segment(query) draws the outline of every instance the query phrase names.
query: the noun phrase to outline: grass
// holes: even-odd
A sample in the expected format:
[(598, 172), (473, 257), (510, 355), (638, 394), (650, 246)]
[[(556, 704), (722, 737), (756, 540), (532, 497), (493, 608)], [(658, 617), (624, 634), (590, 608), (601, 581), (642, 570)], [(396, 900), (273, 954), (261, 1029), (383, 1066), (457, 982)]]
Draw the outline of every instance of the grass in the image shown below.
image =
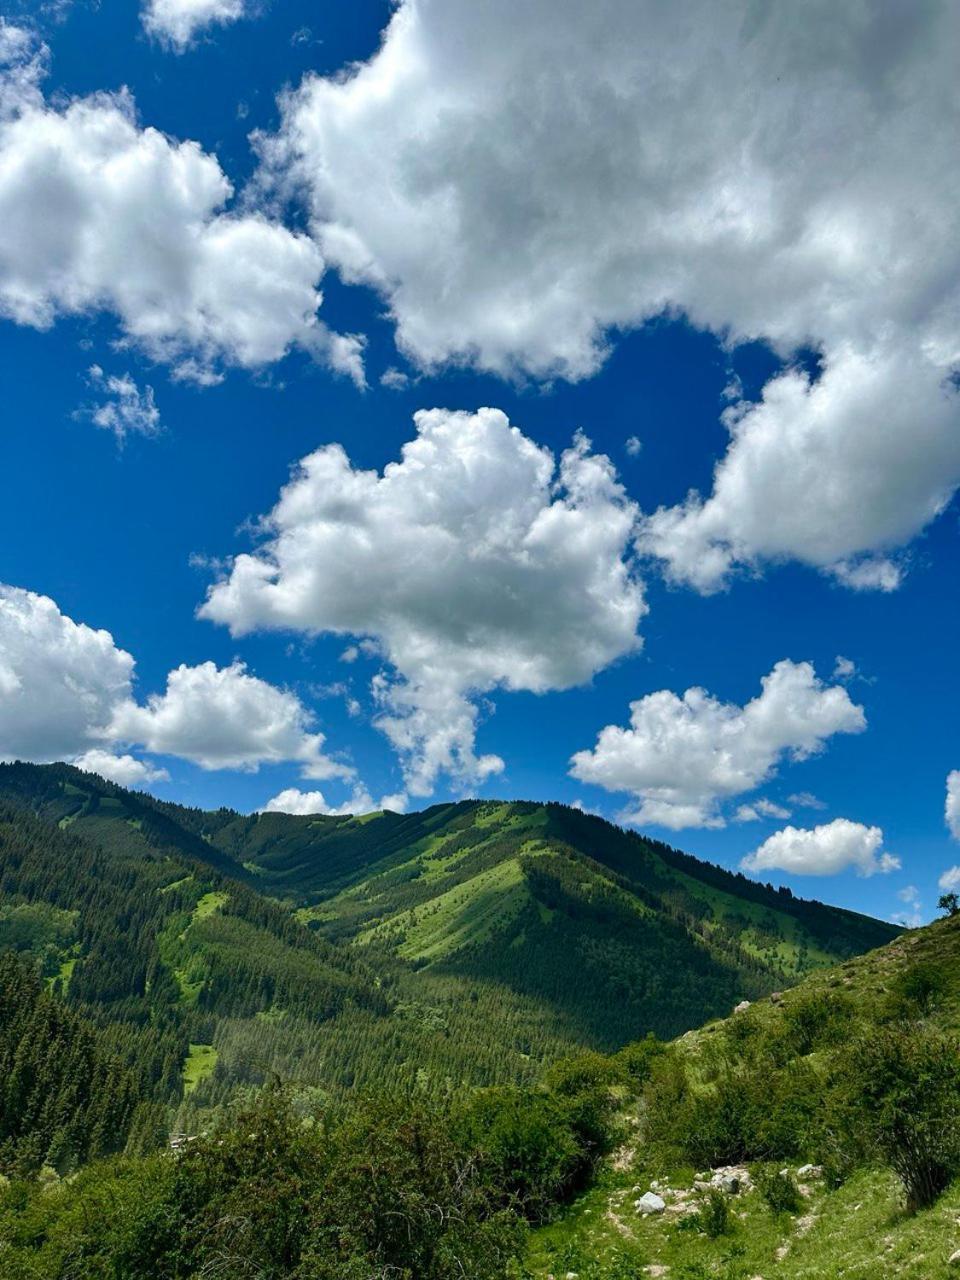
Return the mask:
[(635, 1173), (610, 1174), (574, 1204), (560, 1221), (532, 1233), (527, 1263), (534, 1280), (575, 1272), (580, 1280), (630, 1280), (652, 1272), (643, 1268), (665, 1267), (669, 1280), (834, 1280), (944, 1280), (958, 1273), (948, 1260), (960, 1244), (960, 1186), (954, 1187), (933, 1208), (908, 1218), (901, 1209), (895, 1179), (887, 1173), (871, 1170), (860, 1173), (834, 1192), (812, 1182), (799, 1215), (773, 1215), (755, 1189), (730, 1198), (730, 1232), (711, 1240), (703, 1231), (679, 1227), (680, 1216), (670, 1212), (645, 1218), (633, 1210), (633, 1201), (650, 1183)]
[[(808, 1180), (800, 1213), (774, 1215), (756, 1190), (731, 1198), (731, 1231), (713, 1240), (700, 1230), (679, 1228), (677, 1212), (644, 1218), (634, 1212), (633, 1202), (650, 1187), (651, 1170), (643, 1170), (643, 1148), (631, 1167), (622, 1168), (623, 1161), (612, 1161), (591, 1189), (572, 1203), (557, 1221), (532, 1233), (527, 1262), (533, 1280), (575, 1272), (580, 1280), (632, 1280), (648, 1274), (662, 1274), (672, 1280), (934, 1280), (960, 1275), (960, 1268), (948, 1261), (960, 1248), (960, 1180), (931, 1208), (911, 1216), (904, 1212), (899, 1184), (889, 1171), (864, 1169), (835, 1191)], [(935, 1016), (938, 1024), (951, 1030), (960, 1026), (960, 920), (943, 920), (924, 929), (905, 933), (888, 946), (810, 975), (777, 1004), (765, 999), (754, 1003), (748, 1015), (734, 1015), (765, 1025), (779, 1018), (794, 1000), (823, 992), (849, 996), (860, 1014), (867, 1017), (887, 999), (899, 973), (916, 964), (935, 964), (947, 983)], [(681, 1038), (680, 1045), (694, 1063), (709, 1063), (708, 1045), (724, 1023), (714, 1022)], [(667, 1180), (676, 1190), (691, 1188), (692, 1170), (669, 1170)]]
[(215, 913), (227, 902), (229, 894), (222, 891), (211, 891), (201, 896), (194, 909), (191, 924), (201, 921)]
[(215, 1047), (209, 1044), (191, 1043), (183, 1068), (184, 1095), (188, 1095), (194, 1091), (201, 1082), (209, 1077), (215, 1069), (218, 1058), (218, 1053)]
[(452, 888), (414, 909), (391, 916), (360, 934), (357, 940), (360, 944), (400, 937), (397, 953), (410, 960), (438, 960), (465, 946), (480, 941), (517, 914), (528, 898), (521, 869), (517, 860), (507, 860)]

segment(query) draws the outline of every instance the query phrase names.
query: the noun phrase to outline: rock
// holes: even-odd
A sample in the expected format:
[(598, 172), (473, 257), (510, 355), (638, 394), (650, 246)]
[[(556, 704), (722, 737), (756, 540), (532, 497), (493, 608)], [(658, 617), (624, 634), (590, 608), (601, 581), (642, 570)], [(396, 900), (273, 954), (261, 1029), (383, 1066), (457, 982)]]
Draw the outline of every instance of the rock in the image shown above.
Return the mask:
[(643, 1267), (643, 1273), (648, 1276), (658, 1278), (666, 1277), (670, 1271), (670, 1266), (661, 1264), (649, 1264)]
[(665, 1202), (662, 1197), (651, 1191), (647, 1191), (635, 1204), (637, 1211), (643, 1215), (657, 1214), (661, 1213), (665, 1210), (666, 1206)]
[(956, 1250), (948, 1259), (948, 1265), (952, 1267), (960, 1268), (960, 1250)]
[(718, 1184), (724, 1192), (730, 1195), (735, 1195), (739, 1193), (741, 1188), (740, 1180), (736, 1175), (726, 1174), (721, 1177)]
[(797, 1176), (802, 1179), (819, 1179), (823, 1177), (823, 1170), (822, 1166), (811, 1164), (805, 1164), (798, 1169)]
[(743, 1000), (735, 1006), (734, 1011), (735, 1014), (741, 1013), (747, 1010), (751, 1007), (751, 1002), (747, 1000)]

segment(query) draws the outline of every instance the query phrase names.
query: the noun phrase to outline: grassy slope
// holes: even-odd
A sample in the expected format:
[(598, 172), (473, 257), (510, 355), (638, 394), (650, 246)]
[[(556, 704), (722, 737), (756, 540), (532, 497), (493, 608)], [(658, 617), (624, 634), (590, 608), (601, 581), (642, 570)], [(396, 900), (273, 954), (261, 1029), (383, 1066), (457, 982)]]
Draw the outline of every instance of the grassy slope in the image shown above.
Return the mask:
[[(668, 1036), (839, 957), (885, 941), (894, 930), (854, 914), (798, 901), (562, 806), (497, 802), (442, 803), (417, 814), (334, 818), (189, 810), (128, 791), (66, 766), (0, 766), (0, 799), (7, 797), (124, 860), (170, 860), (169, 884), (193, 903), (159, 938), (160, 950), (187, 1007), (195, 1008), (213, 960), (221, 973), (254, 948), (278, 970), (297, 966), (289, 951), (222, 913), (222, 902), (198, 876), (184, 878), (184, 859), (205, 864), (290, 907), (302, 922), (334, 944), (346, 943), (382, 978), (393, 1008), (388, 1017), (353, 1008), (308, 1036), (290, 1025), (271, 1026), (268, 1060), (310, 1080), (321, 1069), (324, 1083), (335, 1088), (356, 1077), (348, 1055), (390, 1078), (432, 1073), (433, 1086), (534, 1078), (539, 1064), (586, 1044), (609, 1050), (652, 1029)], [(263, 1024), (230, 1017), (228, 1037), (208, 1032), (193, 1039), (218, 1041), (222, 1072), (241, 1071), (250, 1043), (267, 1038)]]
[[(863, 1170), (834, 1192), (815, 1179), (806, 1181), (803, 1209), (797, 1215), (773, 1215), (755, 1190), (733, 1199), (733, 1232), (713, 1240), (698, 1231), (677, 1230), (677, 1215), (642, 1217), (633, 1210), (634, 1199), (649, 1187), (651, 1174), (633, 1161), (636, 1139), (612, 1159), (597, 1184), (570, 1207), (560, 1220), (534, 1233), (529, 1256), (530, 1271), (537, 1280), (574, 1270), (581, 1280), (618, 1280), (653, 1273), (642, 1268), (666, 1267), (668, 1280), (833, 1280), (943, 1280), (958, 1273), (947, 1261), (960, 1246), (960, 1184), (955, 1185), (932, 1208), (910, 1217), (903, 1212), (897, 1181), (886, 1171)], [(960, 1030), (960, 918), (906, 933), (889, 945), (808, 977), (777, 1005), (766, 999), (754, 1005), (748, 1016), (764, 1022), (774, 1022), (791, 1000), (819, 991), (841, 991), (852, 997), (860, 1014), (868, 1019), (884, 1000), (892, 979), (910, 965), (934, 963), (946, 979), (946, 988), (935, 1018), (946, 1030)], [(720, 1020), (683, 1036), (679, 1044), (695, 1060), (726, 1023)], [(693, 1169), (671, 1170), (670, 1185), (682, 1192), (691, 1187)]]

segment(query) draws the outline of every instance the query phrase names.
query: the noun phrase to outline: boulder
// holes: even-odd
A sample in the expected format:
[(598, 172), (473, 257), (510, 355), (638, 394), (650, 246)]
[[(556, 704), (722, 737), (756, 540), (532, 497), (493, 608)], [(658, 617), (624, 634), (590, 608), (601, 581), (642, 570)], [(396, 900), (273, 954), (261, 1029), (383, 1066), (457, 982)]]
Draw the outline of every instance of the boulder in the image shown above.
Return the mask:
[(635, 1207), (639, 1213), (643, 1215), (658, 1214), (664, 1212), (666, 1205), (664, 1199), (654, 1192), (648, 1191), (636, 1201)]
[(798, 1178), (803, 1179), (818, 1179), (823, 1177), (823, 1170), (822, 1166), (811, 1164), (805, 1164), (798, 1169), (797, 1174)]
[(744, 1012), (751, 1007), (751, 1002), (747, 1000), (743, 1000), (735, 1006), (734, 1011), (735, 1014)]
[(960, 1269), (960, 1250), (956, 1250), (948, 1259), (948, 1265)]

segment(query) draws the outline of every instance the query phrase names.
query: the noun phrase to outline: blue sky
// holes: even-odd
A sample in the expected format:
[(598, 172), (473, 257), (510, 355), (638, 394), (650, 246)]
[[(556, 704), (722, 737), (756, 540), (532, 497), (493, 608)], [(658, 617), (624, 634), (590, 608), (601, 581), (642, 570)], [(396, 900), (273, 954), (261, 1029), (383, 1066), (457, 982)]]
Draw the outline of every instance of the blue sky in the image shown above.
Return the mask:
[[(903, 157), (865, 151), (853, 176), (817, 151), (817, 120), (786, 160), (765, 135), (752, 138), (751, 162), (717, 184), (701, 163), (632, 170), (633, 124), (682, 148), (675, 117), (637, 58), (606, 131), (592, 113), (613, 109), (584, 93), (585, 139), (549, 106), (555, 81), (597, 83), (592, 46), (562, 65), (499, 5), (403, 4), (383, 55), (376, 54), (393, 6), (273, 4), (197, 30), (181, 50), (126, 3), (8, 7), (10, 105), (0, 119), (0, 214), (30, 196), (30, 217), (0, 223), (4, 431), (0, 582), (56, 603), (42, 621), (22, 594), (6, 599), (17, 633), (0, 629), (0, 756), (78, 759), (84, 743), (167, 771), (149, 789), (187, 804), (257, 809), (285, 790), (322, 791), (328, 806), (403, 794), (411, 807), (466, 794), (573, 801), (730, 867), (764, 846), (759, 872), (802, 893), (885, 916), (934, 912), (938, 878), (960, 858), (944, 819), (946, 775), (958, 767), (956, 534), (960, 420), (951, 393), (958, 309), (931, 285), (907, 298), (900, 278), (865, 284), (860, 251), (910, 259), (895, 201), (881, 243), (857, 244), (858, 200), (872, 200)], [(472, 677), (477, 595), (499, 591), (498, 568), (517, 548), (479, 555), (468, 529), (475, 495), (448, 494), (464, 591), (436, 604), (423, 566), (411, 568), (392, 622), (334, 599), (334, 560), (363, 596), (370, 564), (401, 581), (427, 536), (394, 523), (417, 514), (419, 476), (411, 475), (402, 505), (368, 484), (384, 520), (372, 560), (346, 546), (328, 479), (303, 488), (303, 502), (324, 504), (323, 569), (302, 601), (291, 564), (278, 570), (288, 621), (271, 630), (267, 597), (240, 588), (212, 619), (196, 616), (212, 583), (234, 581), (231, 557), (247, 551), (278, 566), (277, 528), (257, 531), (300, 458), (339, 442), (356, 471), (381, 472), (415, 436), (414, 412), (435, 408), (472, 413), (497, 407), (530, 443), (559, 457), (581, 430), (612, 464), (623, 487), (578, 507), (586, 536), (627, 511), (632, 532), (579, 559), (558, 543), (515, 579), (549, 603), (513, 614), (505, 577), (502, 619)], [(214, 281), (198, 321), (164, 274), (165, 239), (143, 248), (178, 174), (166, 148), (191, 139), (235, 186), (230, 217), (270, 226), (280, 272), (297, 235), (326, 265), (291, 267), (291, 289), (321, 288), (320, 318), (335, 334), (362, 335), (363, 377), (277, 319), (283, 356), (247, 355), (232, 326), (234, 279)], [(108, 240), (94, 258), (56, 257), (45, 235), (50, 157), (39, 131), (78, 104), (108, 112), (125, 86), (132, 156), (151, 127), (167, 137), (138, 205), (124, 187), (106, 230), (96, 220), (97, 164), (72, 177), (79, 203), (62, 214)], [(191, 706), (210, 721), (234, 692), (229, 680), (204, 701), (148, 706), (174, 669), (240, 663), (260, 684), (239, 690), (288, 718), (234, 764), (190, 723)], [(103, 631), (137, 663), (130, 691), (113, 656), (112, 693), (88, 664), (90, 721), (68, 732), (46, 705), (62, 680), (62, 618)], [(494, 426), (483, 444), (506, 506), (481, 527), (491, 536), (526, 502), (572, 502), (561, 490), (523, 491), (506, 430)], [(858, 29), (886, 84), (914, 85), (940, 20), (934, 4), (927, 24), (889, 50)], [(597, 746), (604, 726), (629, 726), (631, 702), (699, 686), (727, 710), (658, 705), (629, 740)], [(814, 154), (825, 175), (800, 237), (772, 207)], [(773, 70), (754, 66), (755, 44), (778, 33), (747, 34), (740, 56), (761, 117), (789, 119)], [(775, 708), (740, 719), (767, 674), (783, 661), (814, 666)], [(917, 240), (948, 277), (952, 249), (937, 230), (953, 192), (933, 188)], [(602, 600), (602, 575), (620, 564), (645, 600), (638, 650), (623, 639), (624, 581)], [(709, 496), (732, 435), (756, 449), (712, 507), (682, 507), (689, 489)], [(859, 89), (841, 65), (838, 135), (868, 131)], [(719, 110), (732, 132), (743, 127), (721, 85), (690, 112)], [(445, 421), (434, 447), (457, 453), (474, 420)], [(585, 205), (593, 182), (612, 223), (606, 248)], [(424, 766), (449, 713), (454, 763)], [(353, 64), (383, 72), (385, 116)], [(722, 188), (725, 212), (688, 231), (690, 210), (707, 209)], [(102, 411), (125, 397), (113, 379), (126, 379), (126, 435)], [(896, 119), (932, 111), (922, 94), (895, 103)], [(237, 278), (257, 311), (256, 253)], [(158, 340), (141, 321), (149, 308), (173, 315)], [(438, 693), (436, 655), (447, 653), (458, 675)], [(311, 75), (335, 79), (314, 81), (281, 111), (276, 97)], [(731, 758), (719, 761), (711, 724), (725, 724)], [(215, 204), (185, 222), (185, 237), (218, 217)], [(677, 66), (692, 76), (701, 53), (684, 43)], [(681, 38), (650, 19), (650, 47)], [(832, 228), (812, 259), (806, 254), (818, 221)], [(542, 90), (525, 103), (525, 55)], [(496, 93), (501, 64), (509, 60), (513, 96)], [(677, 512), (681, 526), (646, 522), (659, 507)], [(676, 795), (657, 773), (657, 758), (680, 777)], [(809, 299), (791, 281), (822, 271)], [(578, 778), (568, 772), (575, 752), (592, 753)], [(789, 65), (799, 89), (820, 72)], [(378, 651), (341, 656), (366, 635)], [(290, 623), (361, 616), (358, 625)], [(759, 798), (777, 809), (743, 821)], [(285, 525), (288, 550), (305, 529)]]

